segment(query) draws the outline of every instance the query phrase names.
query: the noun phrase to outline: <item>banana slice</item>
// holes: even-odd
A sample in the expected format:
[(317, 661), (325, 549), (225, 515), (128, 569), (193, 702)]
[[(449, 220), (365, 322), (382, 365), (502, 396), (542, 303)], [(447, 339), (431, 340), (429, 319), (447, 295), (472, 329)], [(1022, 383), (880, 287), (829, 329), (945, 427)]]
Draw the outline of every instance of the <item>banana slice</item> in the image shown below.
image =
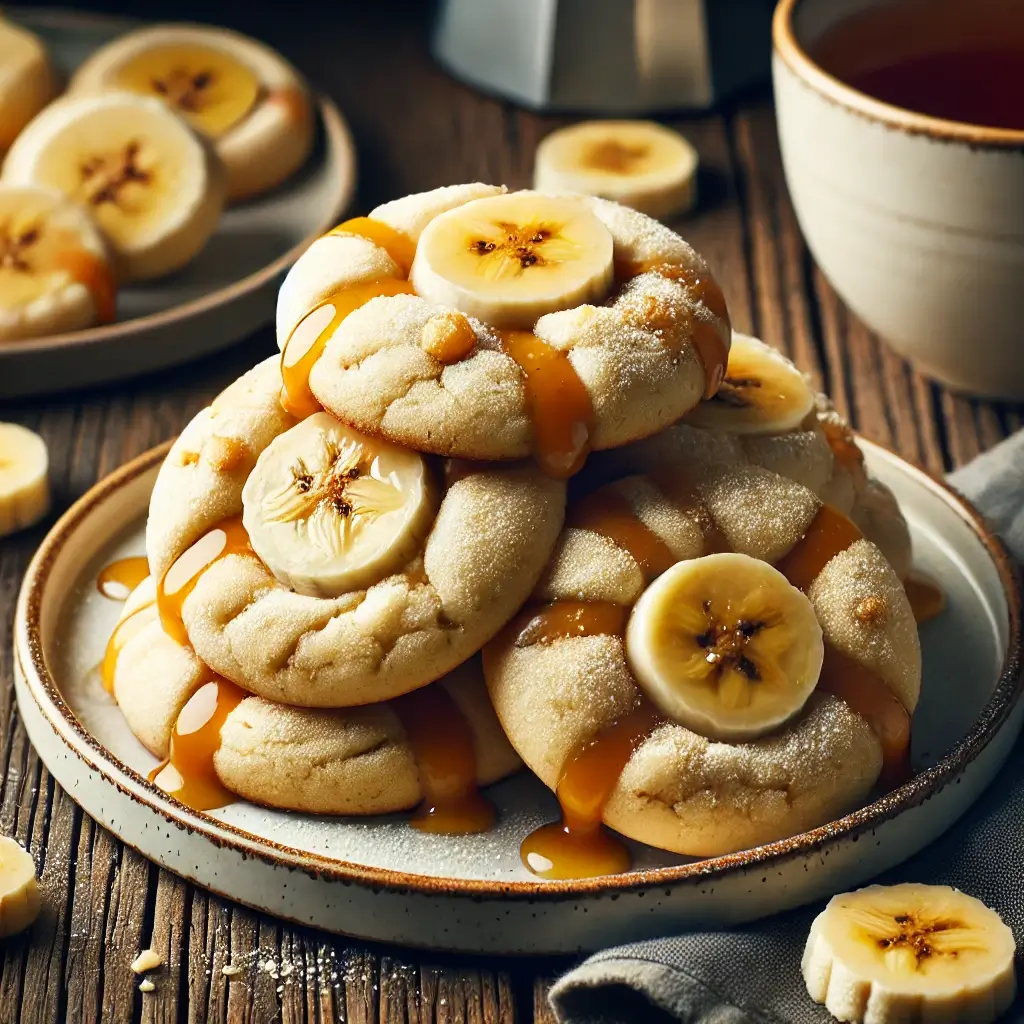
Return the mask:
[(243, 522), (255, 551), (279, 581), (301, 594), (328, 598), (368, 587), (404, 567), (418, 551), (433, 520), (437, 505), (434, 482), (426, 460), (420, 454), (359, 434), (325, 413), (316, 413), (276, 438), (261, 454), (243, 489)]
[(25, 930), (34, 922), (40, 910), (41, 902), (33, 858), (12, 838), (0, 836), (0, 939)]
[(45, 516), (50, 506), (50, 492), (48, 480), (48, 452), (44, 441), (39, 435), (17, 424), (0, 422), (0, 537), (8, 535), (34, 524)]
[(815, 406), (815, 394), (804, 375), (781, 353), (755, 338), (734, 331), (725, 377), (717, 393), (711, 398), (699, 404), (686, 419), (688, 423), (701, 428), (733, 434), (773, 434), (784, 433), (801, 425)]
[(104, 239), (86, 211), (53, 189), (0, 185), (0, 342), (72, 331), (113, 320), (116, 312), (116, 284)]
[(21, 131), (50, 100), (55, 92), (54, 78), (46, 51), (40, 39), (31, 32), (0, 17), (0, 153), (7, 150)]
[(987, 1024), (1007, 1010), (1015, 997), (1014, 936), (997, 913), (976, 899), (950, 887), (907, 883), (891, 886), (874, 886), (835, 896), (812, 924), (803, 958), (802, 970), (809, 994), (839, 1020), (866, 1024), (964, 1022)]
[(180, 268), (202, 248), (216, 227), (224, 203), (224, 175), (215, 155), (184, 121), (157, 100), (124, 92), (66, 97), (50, 105), (20, 134), (4, 162), (3, 179), (7, 184), (48, 186), (85, 205), (112, 246), (125, 279), (151, 279)]
[(546, 191), (571, 191), (613, 200), (653, 217), (662, 218), (690, 209), (696, 201), (696, 180), (699, 157), (693, 146), (678, 133), (653, 122), (643, 121), (588, 121), (557, 130), (543, 139), (536, 150), (533, 187)]
[(471, 201), (432, 220), (420, 237), (410, 275), (415, 291), (428, 301), (455, 308), (498, 328), (531, 328), (541, 315), (605, 298), (613, 281), (612, 236), (598, 218), (573, 198), (523, 191)]
[(257, 195), (279, 184), (306, 160), (314, 138), (313, 109), (308, 90), (296, 70), (272, 49), (246, 36), (213, 26), (191, 25), (162, 25), (129, 33), (97, 51), (77, 69), (71, 84), (75, 91), (120, 89), (161, 100), (186, 119), (194, 129), (212, 141), (227, 170), (229, 200)]
[(723, 552), (677, 563), (646, 589), (632, 611), (626, 634), (626, 654), (630, 667), (644, 690), (666, 715), (702, 736), (725, 741), (750, 740), (776, 728), (799, 712), (817, 683), (824, 655), (822, 632), (810, 601), (770, 565), (746, 555)]

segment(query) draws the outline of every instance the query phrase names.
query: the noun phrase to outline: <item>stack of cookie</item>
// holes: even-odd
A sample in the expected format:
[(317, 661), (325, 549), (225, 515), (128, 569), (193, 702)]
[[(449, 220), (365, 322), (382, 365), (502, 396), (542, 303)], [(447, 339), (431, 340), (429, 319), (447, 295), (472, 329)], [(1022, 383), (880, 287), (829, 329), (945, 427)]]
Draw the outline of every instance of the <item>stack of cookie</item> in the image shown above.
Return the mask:
[(309, 247), (281, 287), (276, 324), (281, 354), (255, 367), (197, 415), (172, 447), (154, 488), (146, 536), (151, 575), (131, 596), (108, 647), (103, 676), (136, 736), (163, 761), (154, 781), (195, 808), (213, 808), (237, 797), (277, 807), (329, 814), (376, 814), (416, 808), (413, 825), (438, 832), (481, 832), (495, 813), (478, 789), (526, 764), (560, 796), (565, 820), (525, 841), (524, 860), (538, 875), (563, 876), (622, 870), (629, 860), (601, 824), (666, 849), (702, 856), (764, 842), (825, 822), (906, 771), (910, 719), (921, 682), (915, 619), (903, 585), (910, 563), (909, 533), (890, 492), (868, 477), (850, 431), (790, 362), (754, 339), (732, 334), (724, 299), (702, 259), (680, 237), (647, 216), (603, 200), (471, 184), (406, 197), (341, 225)]

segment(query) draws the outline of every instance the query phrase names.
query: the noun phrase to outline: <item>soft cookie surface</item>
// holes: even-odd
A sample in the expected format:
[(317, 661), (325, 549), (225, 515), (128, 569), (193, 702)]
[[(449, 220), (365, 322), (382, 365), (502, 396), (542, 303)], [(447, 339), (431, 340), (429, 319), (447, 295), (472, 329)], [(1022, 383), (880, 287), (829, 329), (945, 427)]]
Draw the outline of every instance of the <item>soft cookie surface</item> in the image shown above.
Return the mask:
[[(474, 184), (441, 189), (389, 203), (316, 242), (291, 271), (282, 288), (277, 317), (279, 343), (286, 351), (300, 321), (320, 304), (344, 300), (345, 292), (412, 275), (410, 294), (386, 294), (366, 301), (328, 329), (324, 350), (309, 371), (309, 386), (319, 404), (345, 423), (420, 451), (471, 459), (508, 460), (535, 454), (546, 445), (559, 400), (563, 416), (576, 416), (588, 449), (606, 449), (653, 434), (688, 412), (720, 378), (730, 340), (728, 316), (721, 293), (701, 257), (678, 236), (651, 218), (607, 201), (585, 197), (553, 197)], [(472, 273), (442, 248), (461, 232), (474, 236), (466, 246), (487, 259), (470, 302)], [(564, 275), (564, 296), (558, 300), (558, 285), (538, 285), (536, 301), (503, 281), (539, 272)], [(437, 345), (438, 318), (456, 315), (464, 345)], [(483, 223), (484, 212), (507, 200), (523, 224)], [(552, 204), (564, 207), (566, 224), (558, 225), (549, 214), (528, 225), (523, 211), (532, 203), (545, 210)], [(597, 260), (597, 233), (607, 239), (607, 268), (588, 265), (570, 274), (569, 263)], [(505, 251), (521, 262), (508, 274), (494, 262)], [(533, 333), (529, 347), (510, 335), (508, 324)], [(535, 373), (552, 381), (550, 396), (539, 395)], [(405, 265), (404, 252), (416, 251), (410, 267)]]
[[(247, 696), (229, 713), (221, 729), (219, 746), (213, 757), (213, 767), (221, 784), (228, 790), (255, 803), (311, 813), (368, 815), (407, 810), (422, 801), (423, 789), (416, 758), (398, 716), (388, 703), (344, 710), (304, 709)], [(173, 727), (188, 699), (211, 678), (208, 670), (191, 650), (176, 643), (162, 630), (155, 605), (155, 585), (150, 577), (137, 587), (126, 604), (122, 618), (136, 614), (145, 621), (120, 650), (114, 675), (114, 694), (133, 733), (156, 757), (167, 758)], [(501, 730), (485, 693), (478, 661), (471, 661), (433, 685), (443, 688), (473, 732), (478, 784), (487, 785), (514, 771), (520, 763)]]

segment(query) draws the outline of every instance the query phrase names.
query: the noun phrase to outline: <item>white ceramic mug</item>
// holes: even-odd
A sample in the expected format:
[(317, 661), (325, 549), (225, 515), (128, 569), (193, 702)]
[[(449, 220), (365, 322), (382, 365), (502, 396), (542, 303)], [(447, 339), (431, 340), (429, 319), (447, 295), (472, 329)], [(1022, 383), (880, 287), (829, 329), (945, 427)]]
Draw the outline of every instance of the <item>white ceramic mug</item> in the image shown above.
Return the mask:
[(873, 99), (825, 72), (809, 55), (828, 32), (846, 18), (895, 0), (781, 0), (775, 13), (773, 70), (780, 142), (787, 181), (801, 229), (821, 269), (854, 312), (924, 372), (956, 388), (991, 397), (1024, 399), (1024, 132), (960, 124), (911, 112)]

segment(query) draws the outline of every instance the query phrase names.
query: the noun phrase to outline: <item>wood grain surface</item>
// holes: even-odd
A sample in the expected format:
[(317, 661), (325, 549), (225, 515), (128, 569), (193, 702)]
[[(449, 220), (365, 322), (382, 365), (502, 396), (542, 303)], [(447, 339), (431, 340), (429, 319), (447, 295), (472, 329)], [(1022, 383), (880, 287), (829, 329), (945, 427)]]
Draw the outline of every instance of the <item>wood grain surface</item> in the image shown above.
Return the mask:
[[(217, 391), (275, 348), (269, 327), (232, 350), (176, 371), (103, 389), (3, 406), (1, 419), (18, 421), (42, 433), (51, 451), (56, 508), (48, 523), (0, 543), (0, 726), (4, 767), (0, 805), (0, 830), (25, 842), (37, 861), (45, 894), (44, 914), (28, 935), (4, 942), (0, 992), (0, 1022), (246, 1022), (456, 1022), (470, 1024), (552, 1019), (546, 1003), (546, 985), (569, 962), (470, 960), (363, 944), (287, 925), (209, 895), (152, 865), (86, 817), (51, 779), (28, 742), (13, 699), (10, 626), (19, 580), (36, 545), (58, 512), (120, 463), (176, 433)], [(703, 159), (699, 210), (675, 225), (708, 258), (724, 286), (735, 323), (786, 351), (828, 391), (860, 431), (939, 474), (965, 461), (1020, 426), (1022, 410), (959, 398), (917, 376), (846, 311), (812, 263), (800, 236), (782, 176), (770, 98), (758, 96), (719, 115), (667, 120), (692, 139)], [(341, 105), (350, 120), (360, 153), (360, 213), (387, 198), (448, 183), (479, 179), (521, 186), (529, 183), (534, 145), (561, 119), (536, 116), (458, 85), (431, 62), (426, 46), (429, 12), (384, 2), (346, 6), (344, 23), (329, 5), (253, 5), (233, 23), (276, 44)], [(142, 994), (128, 964), (146, 946), (164, 959), (151, 994)], [(212, 18), (183, 4), (154, 3), (154, 16)], [(230, 978), (221, 971), (227, 963), (242, 969)]]

